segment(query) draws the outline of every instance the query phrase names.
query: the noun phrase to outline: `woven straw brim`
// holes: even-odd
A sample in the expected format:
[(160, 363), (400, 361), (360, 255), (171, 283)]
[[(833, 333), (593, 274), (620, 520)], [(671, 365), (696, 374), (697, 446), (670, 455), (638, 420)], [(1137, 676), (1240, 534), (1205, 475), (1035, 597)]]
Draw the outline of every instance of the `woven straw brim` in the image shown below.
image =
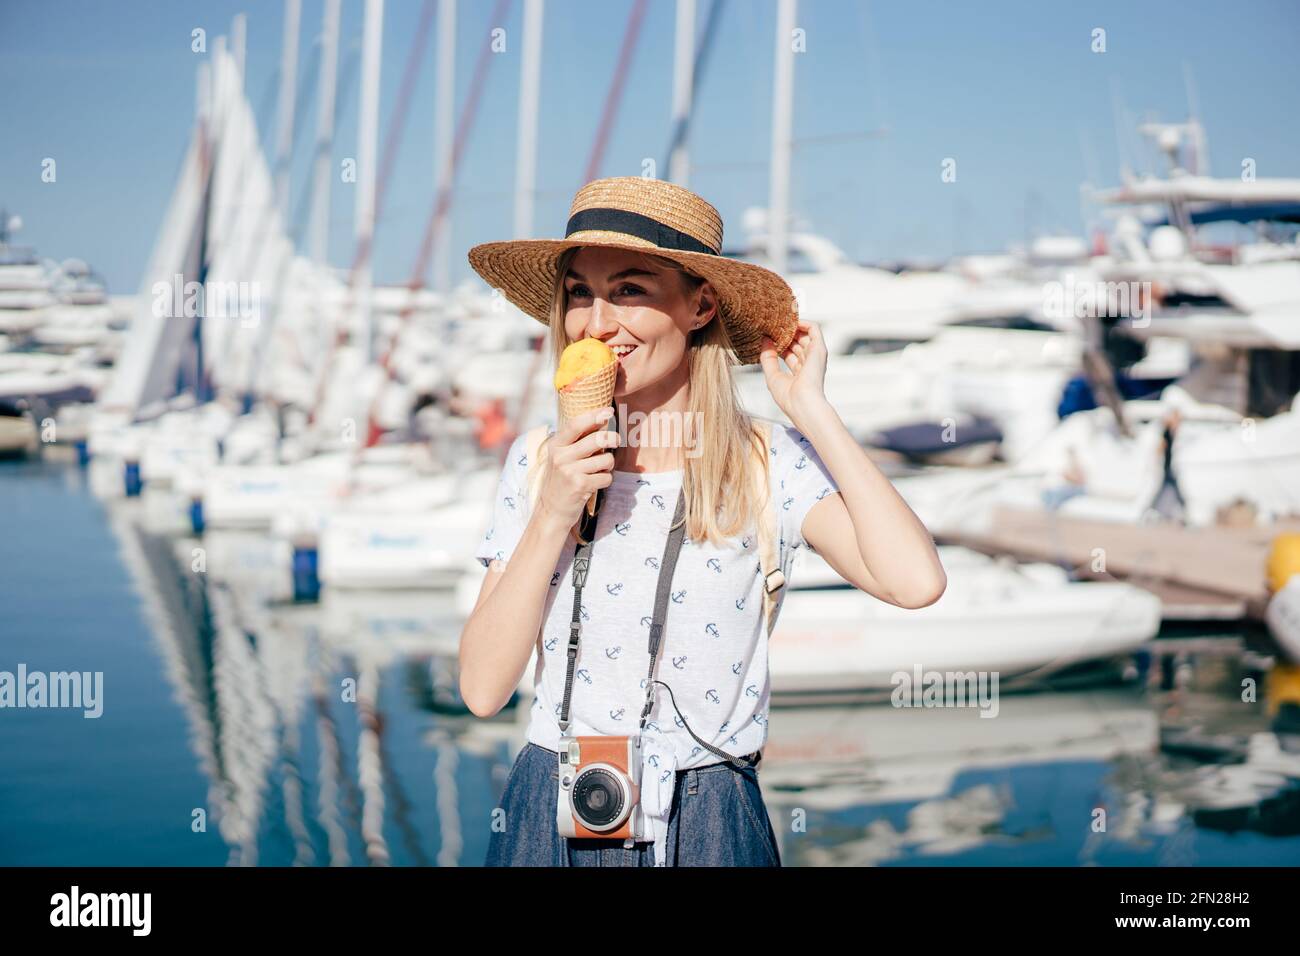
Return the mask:
[(619, 364), (616, 360), (603, 367), (596, 372), (576, 380), (569, 388), (558, 391), (558, 398), (563, 419), (567, 421), (582, 414), (611, 404), (613, 400)]
[(543, 324), (549, 324), (557, 260), (566, 249), (583, 246), (597, 246), (657, 254), (676, 261), (690, 271), (709, 280), (717, 294), (719, 318), (725, 323), (738, 364), (758, 364), (764, 334), (772, 339), (779, 353), (787, 348), (797, 332), (797, 305), (791, 288), (779, 275), (758, 265), (718, 255), (662, 248), (649, 241), (619, 232), (591, 231), (577, 232), (562, 240), (510, 240), (477, 245), (468, 252), (470, 265), (492, 288), (500, 290), (507, 300)]

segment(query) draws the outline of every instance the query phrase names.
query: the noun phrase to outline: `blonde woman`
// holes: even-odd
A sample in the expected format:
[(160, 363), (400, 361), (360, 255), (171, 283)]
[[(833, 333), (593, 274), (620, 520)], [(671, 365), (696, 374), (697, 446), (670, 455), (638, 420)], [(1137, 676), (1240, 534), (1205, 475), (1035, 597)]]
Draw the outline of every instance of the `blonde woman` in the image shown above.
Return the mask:
[[(564, 239), (489, 243), (470, 250), (470, 263), (491, 286), (549, 328), (552, 355), (584, 337), (599, 338), (619, 355), (613, 406), (564, 421), (548, 435), (531, 470), (525, 434), (511, 446), (500, 479), (494, 517), (476, 555), (488, 570), (460, 643), (460, 692), (473, 714), (489, 718), (509, 702), (536, 647), (535, 693), (524, 746), (510, 773), (490, 840), (487, 865), (579, 866), (780, 865), (780, 852), (754, 769), (766, 740), (770, 697), (764, 600), (772, 619), (779, 608), (781, 575), (763, 571), (758, 545), (763, 528), (776, 527), (775, 560), (786, 577), (797, 548), (810, 547), (853, 586), (900, 607), (922, 608), (941, 596), (947, 582), (930, 534), (850, 435), (823, 393), (827, 351), (817, 326), (799, 321), (790, 287), (772, 271), (721, 255), (722, 221), (715, 208), (686, 188), (634, 176), (593, 181), (576, 195)], [(740, 407), (732, 376), (733, 366), (760, 363), (775, 403), (794, 425), (764, 429)], [(600, 495), (595, 519), (582, 517), (593, 492)], [(621, 830), (600, 829), (592, 820), (616, 820)], [(651, 441), (633, 440), (632, 420)]]

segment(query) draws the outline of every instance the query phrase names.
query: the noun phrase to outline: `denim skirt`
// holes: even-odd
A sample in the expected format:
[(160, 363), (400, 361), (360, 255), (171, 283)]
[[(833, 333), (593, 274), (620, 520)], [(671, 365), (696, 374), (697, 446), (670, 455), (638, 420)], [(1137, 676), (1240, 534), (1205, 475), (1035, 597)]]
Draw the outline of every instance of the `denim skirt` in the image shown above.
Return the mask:
[[(763, 800), (755, 767), (739, 769), (725, 762), (677, 771), (667, 832), (666, 866), (780, 866), (780, 855), (774, 831)], [(492, 828), (485, 866), (556, 866), (655, 867), (653, 842), (637, 842), (628, 850), (621, 839), (571, 839), (559, 836), (556, 824), (559, 767), (557, 753), (530, 742), (519, 752), (501, 796), (499, 823)]]

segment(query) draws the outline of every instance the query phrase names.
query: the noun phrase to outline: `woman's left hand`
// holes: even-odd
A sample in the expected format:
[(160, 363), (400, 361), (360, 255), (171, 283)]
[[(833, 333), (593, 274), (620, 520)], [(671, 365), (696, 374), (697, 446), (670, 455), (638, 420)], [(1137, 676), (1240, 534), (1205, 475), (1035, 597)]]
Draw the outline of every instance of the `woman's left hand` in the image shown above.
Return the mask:
[[(779, 408), (792, 421), (796, 421), (802, 412), (825, 402), (824, 381), (828, 354), (819, 326), (799, 319), (796, 333), (788, 348), (778, 356), (775, 345), (770, 338), (764, 336), (760, 360), (768, 388)], [(784, 360), (790, 371), (782, 371), (777, 357)]]

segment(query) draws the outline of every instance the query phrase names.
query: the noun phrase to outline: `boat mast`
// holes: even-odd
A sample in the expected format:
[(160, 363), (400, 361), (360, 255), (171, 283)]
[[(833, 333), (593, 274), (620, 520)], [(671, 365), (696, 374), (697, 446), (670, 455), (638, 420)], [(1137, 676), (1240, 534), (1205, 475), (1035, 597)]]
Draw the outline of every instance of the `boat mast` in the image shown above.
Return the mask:
[[(436, 167), (435, 180), (435, 195), (440, 196), (450, 190), (453, 174), (453, 141), (455, 84), (456, 0), (439, 0), (437, 21), (438, 41), (434, 122), (435, 128), (434, 146)], [(441, 220), (435, 224), (433, 252), (433, 288), (439, 292), (445, 292), (449, 286), (450, 264), (450, 249), (445, 241), (446, 223)]]
[(340, 0), (326, 0), (322, 30), (319, 81), (318, 126), (313, 177), (313, 198), (310, 253), (313, 260), (323, 265), (328, 263), (329, 220), (331, 185), (331, 159), (336, 91)]
[(775, 60), (775, 77), (770, 192), (768, 220), (768, 253), (770, 268), (779, 274), (784, 274), (787, 262), (790, 177), (792, 145), (792, 118), (794, 55), (792, 39), (796, 21), (797, 0), (779, 0), (777, 18)]
[[(696, 12), (695, 0), (677, 0), (672, 113), (672, 126), (675, 131), (685, 131), (689, 113), (692, 107), (694, 76), (694, 39)], [(689, 170), (689, 157), (685, 135), (675, 136), (668, 169), (670, 181), (684, 187), (688, 186)]]
[(275, 184), (278, 206), (282, 223), (287, 227), (290, 220), (290, 170), (294, 120), (298, 47), (301, 5), (301, 0), (285, 0), (284, 28), (278, 110), (277, 114), (278, 128)]
[(246, 15), (241, 13), (235, 15), (232, 20), (230, 50), (235, 62), (238, 89), (242, 92), (244, 88), (246, 55)]
[(543, 14), (544, 0), (525, 0), (523, 15), (523, 45), (520, 80), (514, 215), (514, 239), (527, 239), (532, 237), (534, 218), (538, 113), (543, 27)]
[(372, 359), (372, 246), (375, 222), (376, 161), (378, 146), (378, 114), (383, 18), (384, 7), (383, 0), (365, 0), (362, 61), (362, 76), (357, 155), (357, 191), (355, 213), (355, 236), (358, 248), (364, 251), (362, 260), (358, 265), (358, 289), (359, 311), (357, 326), (357, 338), (367, 363)]

